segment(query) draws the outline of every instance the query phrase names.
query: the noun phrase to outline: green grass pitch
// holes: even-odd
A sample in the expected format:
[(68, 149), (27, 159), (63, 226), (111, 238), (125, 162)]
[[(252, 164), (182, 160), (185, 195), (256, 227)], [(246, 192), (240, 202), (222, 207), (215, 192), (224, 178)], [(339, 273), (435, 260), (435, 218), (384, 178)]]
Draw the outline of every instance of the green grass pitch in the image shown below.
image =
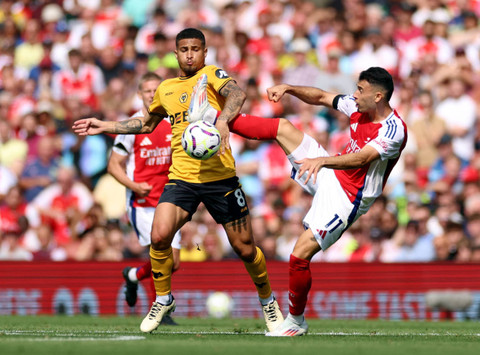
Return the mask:
[(235, 354), (249, 355), (258, 354), (266, 355), (317, 354), (340, 355), (344, 354), (367, 355), (412, 355), (429, 354), (436, 355), (453, 354), (458, 355), (467, 354), (476, 355), (480, 354), (480, 322), (441, 322), (329, 320), (308, 320), (310, 327), (308, 335), (294, 338), (272, 338), (264, 336), (264, 324), (262, 319), (224, 319), (176, 318), (179, 326), (160, 326), (153, 334), (144, 334), (139, 331), (140, 317), (40, 316), (0, 316), (0, 354), (5, 355), (27, 354), (31, 355), (78, 354), (87, 355), (128, 354), (137, 355), (220, 354), (224, 355)]

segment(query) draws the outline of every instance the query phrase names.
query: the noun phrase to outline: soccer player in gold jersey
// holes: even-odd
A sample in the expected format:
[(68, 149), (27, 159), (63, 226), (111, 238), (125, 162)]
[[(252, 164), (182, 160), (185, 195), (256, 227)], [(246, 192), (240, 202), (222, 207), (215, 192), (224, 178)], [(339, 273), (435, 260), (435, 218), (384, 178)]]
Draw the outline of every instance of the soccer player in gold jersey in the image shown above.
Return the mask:
[[(152, 229), (150, 253), (153, 277), (157, 296), (148, 314), (141, 323), (140, 329), (144, 332), (150, 332), (156, 329), (164, 316), (175, 310), (176, 304), (171, 292), (171, 280), (173, 261), (171, 243), (176, 231), (189, 221), (202, 201), (216, 222), (223, 225), (233, 249), (243, 262), (258, 292), (268, 330), (272, 331), (283, 322), (283, 317), (271, 289), (264, 256), (261, 250), (255, 246), (246, 198), (236, 175), (234, 160), (228, 142), (229, 124), (238, 115), (246, 97), (244, 93), (225, 71), (215, 66), (205, 66), (207, 51), (204, 34), (197, 29), (186, 28), (177, 35), (175, 52), (180, 68), (180, 77), (164, 80), (157, 88), (153, 102), (145, 116), (119, 122), (111, 121), (101, 121), (95, 118), (82, 119), (74, 122), (73, 129), (78, 135), (93, 135), (103, 133), (126, 134), (137, 134), (150, 133), (163, 119), (169, 118), (172, 128), (172, 163), (167, 184), (156, 208)], [(201, 74), (207, 74), (210, 81), (208, 94), (211, 105), (220, 112), (216, 125), (222, 137), (222, 143), (219, 154), (205, 161), (193, 159), (186, 154), (181, 145), (181, 135), (189, 123), (187, 119), (192, 90)], [(267, 134), (275, 136), (276, 128)]]

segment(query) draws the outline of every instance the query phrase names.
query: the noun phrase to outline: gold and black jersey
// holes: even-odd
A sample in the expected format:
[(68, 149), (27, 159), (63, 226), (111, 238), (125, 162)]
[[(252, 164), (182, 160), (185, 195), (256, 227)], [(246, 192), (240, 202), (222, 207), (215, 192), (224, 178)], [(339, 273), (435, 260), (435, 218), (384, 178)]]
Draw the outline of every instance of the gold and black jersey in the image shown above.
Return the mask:
[(222, 110), (225, 103), (225, 98), (218, 93), (231, 79), (223, 70), (215, 66), (211, 65), (205, 67), (198, 71), (195, 75), (187, 77), (180, 77), (164, 80), (157, 89), (152, 103), (149, 108), (149, 112), (162, 112), (162, 107), (168, 113), (172, 129), (172, 139), (171, 143), (172, 153), (172, 164), (170, 168), (169, 179), (180, 179), (188, 182), (197, 183), (202, 183), (216, 181), (230, 178), (236, 175), (234, 159), (230, 150), (220, 156), (216, 155), (209, 159), (204, 161), (195, 159), (188, 156), (183, 149), (181, 143), (181, 138), (185, 129), (188, 125), (187, 116), (193, 88), (196, 84), (199, 77), (204, 73), (208, 76), (208, 83), (207, 90), (209, 103), (217, 110)]

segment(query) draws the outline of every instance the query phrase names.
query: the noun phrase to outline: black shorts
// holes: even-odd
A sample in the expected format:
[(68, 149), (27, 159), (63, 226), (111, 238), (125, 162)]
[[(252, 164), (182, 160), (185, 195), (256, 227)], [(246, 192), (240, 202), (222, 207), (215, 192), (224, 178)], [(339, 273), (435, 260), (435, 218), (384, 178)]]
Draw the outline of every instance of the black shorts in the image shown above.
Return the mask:
[(191, 183), (176, 179), (170, 180), (166, 185), (158, 203), (169, 202), (189, 212), (191, 218), (197, 209), (200, 202), (203, 202), (207, 210), (218, 224), (225, 224), (239, 219), (249, 214), (246, 198), (237, 177), (233, 177), (228, 179), (213, 182), (203, 183)]

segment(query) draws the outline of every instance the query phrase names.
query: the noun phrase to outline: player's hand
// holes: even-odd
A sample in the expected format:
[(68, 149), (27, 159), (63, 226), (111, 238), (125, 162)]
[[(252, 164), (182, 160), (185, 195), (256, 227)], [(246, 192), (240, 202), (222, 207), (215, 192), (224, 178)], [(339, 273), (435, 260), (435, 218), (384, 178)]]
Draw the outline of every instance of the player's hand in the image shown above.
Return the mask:
[(316, 183), (317, 175), (320, 170), (323, 166), (321, 158), (317, 158), (313, 159), (309, 158), (307, 158), (294, 162), (301, 165), (298, 171), (298, 177), (301, 178), (306, 172), (307, 176), (304, 182), (305, 186), (313, 175), (313, 181), (314, 185)]
[(72, 127), (73, 131), (77, 134), (81, 136), (93, 135), (97, 135), (103, 132), (106, 125), (106, 122), (101, 121), (95, 118), (85, 118), (87, 119), (82, 119), (75, 121)]
[(141, 183), (137, 183), (137, 185), (134, 191), (138, 196), (143, 197), (147, 196), (150, 192), (152, 189), (154, 187), (146, 182), (139, 182)]
[(277, 102), (281, 99), (289, 87), (287, 84), (280, 84), (278, 85), (277, 85), (267, 89), (268, 98), (270, 101)]
[(229, 141), (230, 133), (227, 121), (218, 119), (215, 125), (219, 132), (221, 137), (221, 145), (218, 154), (221, 155), (225, 154), (225, 151), (230, 149)]

